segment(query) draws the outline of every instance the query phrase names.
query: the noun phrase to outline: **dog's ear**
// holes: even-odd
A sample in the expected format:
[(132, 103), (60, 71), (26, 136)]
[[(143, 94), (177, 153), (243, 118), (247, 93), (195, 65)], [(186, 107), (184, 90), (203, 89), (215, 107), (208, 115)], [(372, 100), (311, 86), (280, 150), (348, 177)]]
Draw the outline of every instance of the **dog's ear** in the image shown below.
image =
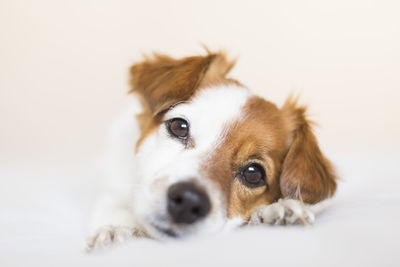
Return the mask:
[(288, 126), (291, 136), (289, 148), (283, 162), (280, 179), (280, 185), (282, 196), (288, 198), (300, 199), (307, 203), (316, 203), (328, 197), (333, 195), (336, 189), (336, 178), (335, 171), (331, 163), (325, 157), (320, 150), (315, 136), (312, 131), (311, 123), (306, 118), (305, 114), (306, 108), (297, 106), (296, 100), (289, 98), (281, 109)]
[(188, 57), (181, 59), (175, 59), (165, 55), (155, 54), (151, 57), (146, 57), (143, 62), (133, 65), (130, 69), (130, 74), (131, 92), (135, 92), (139, 93), (147, 104), (152, 114), (157, 114), (166, 109), (179, 102), (188, 100), (200, 86), (205, 83), (217, 79), (223, 79), (225, 76), (234, 65), (234, 61), (229, 61), (224, 53), (209, 53), (205, 56), (198, 56)]

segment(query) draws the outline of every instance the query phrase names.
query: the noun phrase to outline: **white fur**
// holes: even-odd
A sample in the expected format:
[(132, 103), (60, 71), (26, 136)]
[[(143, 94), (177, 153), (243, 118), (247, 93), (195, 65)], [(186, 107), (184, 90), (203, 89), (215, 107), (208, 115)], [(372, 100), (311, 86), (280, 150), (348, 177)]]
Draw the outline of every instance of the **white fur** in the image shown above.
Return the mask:
[(305, 204), (299, 200), (289, 199), (281, 199), (277, 202), (273, 203), (269, 205), (262, 205), (257, 208), (253, 213), (250, 219), (249, 224), (270, 224), (277, 225), (296, 224), (300, 224), (309, 225), (313, 224), (315, 220), (315, 216), (312, 210), (310, 205)]
[[(146, 138), (140, 146), (137, 152), (135, 152), (136, 143), (140, 136), (140, 131), (135, 116), (141, 112), (140, 101), (134, 100), (132, 104), (117, 120), (112, 129), (109, 150), (108, 164), (109, 172), (103, 193), (98, 206), (94, 213), (92, 226), (93, 232), (88, 241), (89, 248), (97, 247), (110, 243), (110, 239), (116, 241), (125, 238), (130, 232), (132, 236), (142, 231), (155, 238), (165, 238), (164, 234), (155, 228), (168, 229), (173, 231), (179, 236), (219, 232), (225, 227), (230, 228), (242, 223), (241, 219), (227, 220), (226, 206), (216, 184), (201, 175), (200, 165), (222, 140), (225, 136), (224, 130), (234, 121), (241, 119), (241, 109), (251, 95), (246, 88), (231, 85), (200, 90), (190, 102), (177, 105), (165, 114), (165, 120), (177, 117), (185, 118), (189, 123), (191, 136), (195, 147), (188, 149), (180, 142), (169, 135), (164, 124)], [(194, 180), (205, 188), (210, 198), (212, 209), (209, 216), (201, 221), (186, 227), (175, 225), (168, 220), (166, 197), (168, 187), (178, 181)]]

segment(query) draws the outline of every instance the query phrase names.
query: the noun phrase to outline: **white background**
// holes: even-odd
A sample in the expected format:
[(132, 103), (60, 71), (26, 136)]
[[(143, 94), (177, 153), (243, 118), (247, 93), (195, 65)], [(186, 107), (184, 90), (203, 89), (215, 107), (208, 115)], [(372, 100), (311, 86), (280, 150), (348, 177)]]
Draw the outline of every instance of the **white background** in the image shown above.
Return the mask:
[[(1, 215), (0, 262), (26, 264), (34, 260), (40, 262), (45, 256), (66, 264), (92, 264), (120, 262), (132, 267), (137, 259), (142, 265), (164, 262), (173, 265), (192, 263), (188, 260), (196, 257), (198, 265), (226, 262), (237, 265), (248, 262), (308, 265), (350, 264), (360, 262), (364, 265), (399, 265), (398, 243), (400, 172), (399, 168), (400, 104), (400, 2), (380, 0), (293, 1), (175, 1), (101, 1), (0, 0), (0, 199)], [(240, 232), (220, 239), (196, 241), (189, 246), (182, 244), (133, 243), (102, 256), (86, 256), (80, 253), (85, 232), (86, 213), (93, 192), (91, 184), (101, 172), (94, 163), (101, 154), (108, 125), (127, 100), (127, 69), (135, 61), (140, 60), (141, 54), (156, 51), (176, 56), (202, 54), (201, 42), (213, 49), (224, 49), (239, 60), (231, 75), (259, 94), (280, 105), (291, 92), (299, 94), (301, 102), (310, 106), (309, 113), (318, 124), (316, 132), (324, 151), (336, 164), (342, 179), (336, 204), (313, 230), (295, 229)]]

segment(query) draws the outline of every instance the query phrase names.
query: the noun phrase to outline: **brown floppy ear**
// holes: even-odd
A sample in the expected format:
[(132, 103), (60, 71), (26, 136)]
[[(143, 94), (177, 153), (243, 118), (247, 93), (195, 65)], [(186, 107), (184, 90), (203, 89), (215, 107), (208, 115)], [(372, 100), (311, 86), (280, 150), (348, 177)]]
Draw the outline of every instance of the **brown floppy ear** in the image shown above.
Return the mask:
[(336, 177), (334, 169), (331, 163), (325, 157), (320, 150), (315, 136), (312, 131), (311, 123), (306, 118), (305, 113), (306, 107), (298, 107), (295, 100), (289, 98), (283, 106), (282, 111), (287, 122), (288, 127), (292, 137), (290, 146), (282, 166), (280, 181), (280, 186), (283, 197), (288, 198), (300, 199), (307, 203), (316, 203), (324, 199), (333, 195), (336, 189)]
[(205, 56), (196, 56), (183, 58), (178, 60), (165, 55), (155, 54), (151, 57), (146, 57), (143, 62), (133, 65), (130, 69), (131, 78), (130, 82), (132, 87), (130, 92), (135, 92), (139, 93), (148, 105), (150, 111), (153, 115), (167, 109), (176, 103), (187, 100), (192, 96), (197, 88), (206, 80), (223, 78), (234, 65), (234, 61), (228, 61), (224, 53), (210, 53)]

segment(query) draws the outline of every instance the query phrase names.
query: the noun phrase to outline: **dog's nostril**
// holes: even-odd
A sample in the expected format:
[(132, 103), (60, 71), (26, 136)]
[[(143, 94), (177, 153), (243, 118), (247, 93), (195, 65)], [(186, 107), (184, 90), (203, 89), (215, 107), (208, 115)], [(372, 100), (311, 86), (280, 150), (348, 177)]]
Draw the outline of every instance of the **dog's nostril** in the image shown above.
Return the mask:
[(197, 207), (192, 208), (191, 212), (194, 214), (199, 215), (200, 213), (200, 208), (196, 206)]
[(171, 186), (168, 191), (168, 212), (173, 222), (178, 223), (190, 224), (195, 222), (204, 217), (209, 213), (210, 209), (210, 202), (208, 197), (204, 191), (192, 183), (188, 182), (181, 182), (183, 183), (178, 183)]
[(175, 204), (179, 204), (178, 205), (183, 203), (183, 198), (180, 196), (176, 196), (171, 199)]

